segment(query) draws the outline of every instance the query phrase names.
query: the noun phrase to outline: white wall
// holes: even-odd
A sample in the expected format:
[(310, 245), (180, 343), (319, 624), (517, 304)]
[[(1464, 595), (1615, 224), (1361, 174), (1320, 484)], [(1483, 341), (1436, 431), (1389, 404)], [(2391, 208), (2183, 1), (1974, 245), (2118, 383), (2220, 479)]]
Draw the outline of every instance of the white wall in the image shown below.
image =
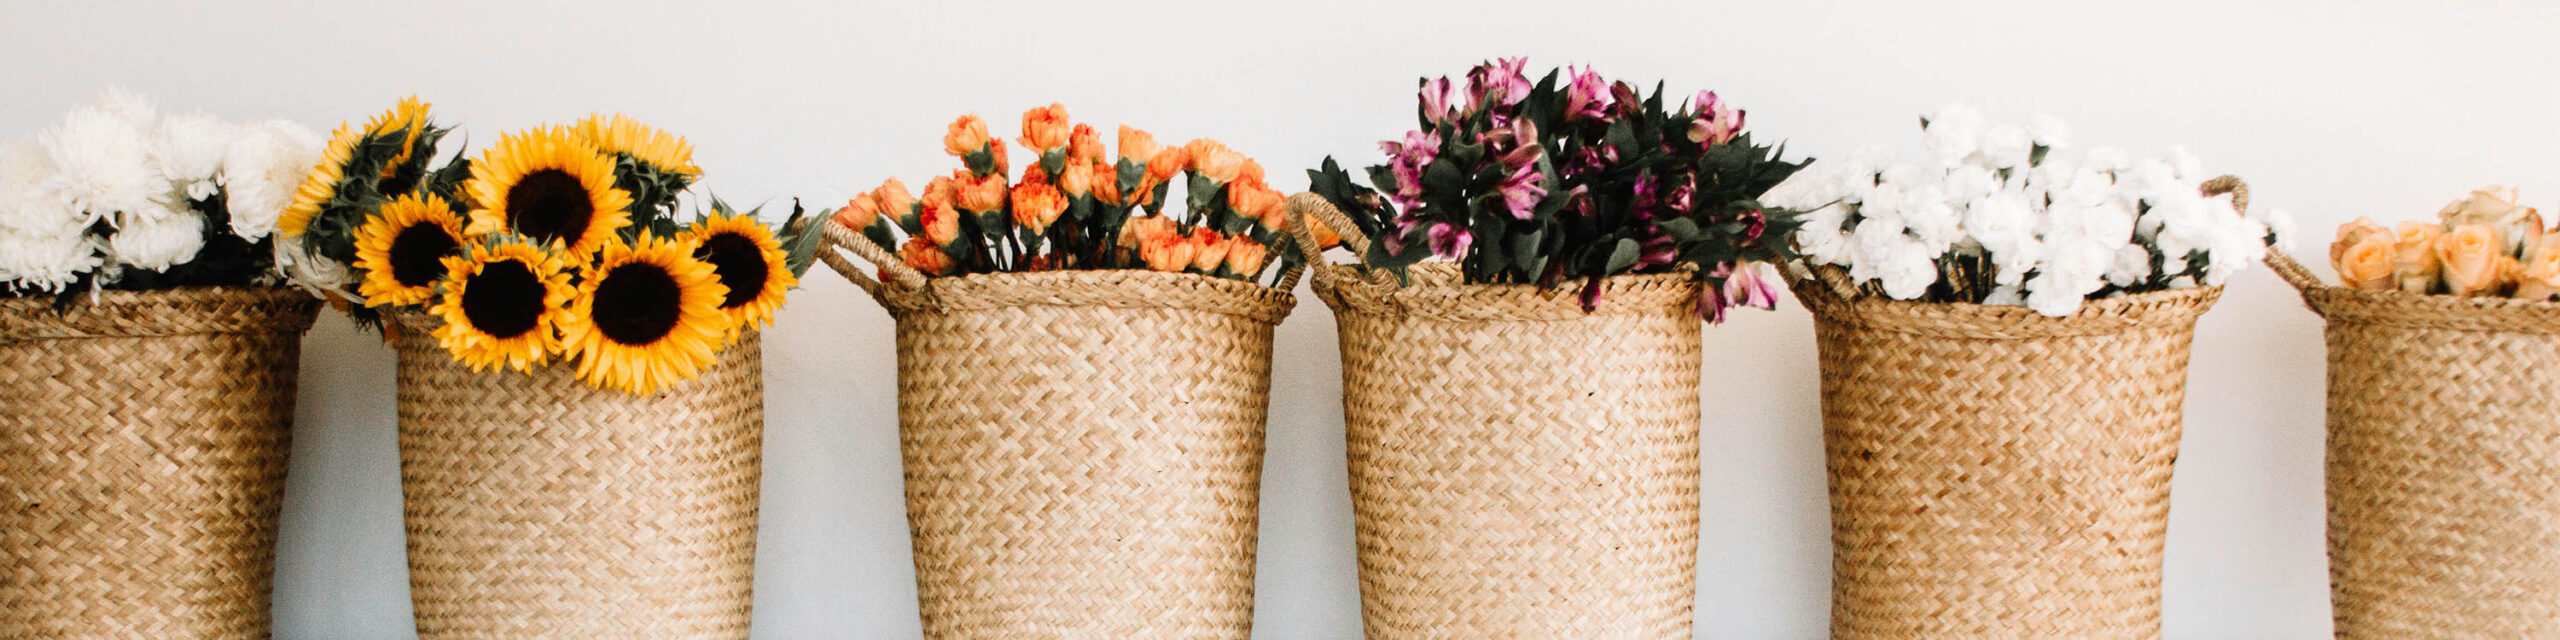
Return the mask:
[[(114, 82), (233, 118), (288, 116), (325, 128), (419, 93), (482, 144), (507, 129), (621, 109), (692, 138), (712, 190), (733, 201), (836, 202), (891, 175), (915, 181), (950, 167), (937, 141), (951, 117), (976, 110), (1010, 137), (1022, 108), (1064, 100), (1079, 120), (1139, 125), (1171, 140), (1213, 135), (1263, 161), (1284, 190), (1305, 186), (1297, 171), (1335, 153), (1354, 166), (1376, 161), (1373, 143), (1409, 127), (1414, 77), (1458, 73), (1482, 57), (1526, 53), (1536, 66), (1590, 62), (1612, 77), (1665, 80), (1680, 94), (1711, 87), (1750, 111), (1753, 130), (1820, 157), (1878, 141), (1915, 149), (1915, 115), (1956, 99), (2010, 122), (2041, 110), (2069, 119), (2081, 140), (2150, 153), (2183, 142), (2215, 169), (2248, 177), (2260, 203), (2297, 211), (2314, 255), (2336, 224), (2353, 217), (2416, 218), (2483, 182), (2519, 183), (2535, 204), (2560, 198), (2560, 11), (2522, 2), (1992, 3), (1574, 3), (1509, 1), (1390, 7), (1366, 2), (1186, 3), (1008, 2), (757, 6), (665, 1), (219, 4), (19, 1), (0, 14), (0, 135), (28, 135), (97, 86)], [(2200, 324), (2167, 562), (2166, 611), (2169, 638), (2314, 638), (2328, 635), (2321, 485), (2322, 349), (2318, 323), (2270, 273), (2246, 274)], [(814, 273), (767, 335), (768, 429), (755, 629), (764, 638), (900, 638), (918, 635), (898, 468), (890, 321), (841, 278)], [(1810, 321), (1792, 302), (1778, 313), (1751, 313), (1708, 332), (1705, 510), (1697, 616), (1701, 637), (1812, 638), (1825, 633), (1829, 560)], [(336, 316), (324, 318), (308, 339), (275, 606), (280, 639), (409, 638), (393, 430), (392, 353)], [(1279, 332), (1259, 588), (1261, 638), (1356, 638), (1358, 615), (1331, 314), (1309, 296)]]

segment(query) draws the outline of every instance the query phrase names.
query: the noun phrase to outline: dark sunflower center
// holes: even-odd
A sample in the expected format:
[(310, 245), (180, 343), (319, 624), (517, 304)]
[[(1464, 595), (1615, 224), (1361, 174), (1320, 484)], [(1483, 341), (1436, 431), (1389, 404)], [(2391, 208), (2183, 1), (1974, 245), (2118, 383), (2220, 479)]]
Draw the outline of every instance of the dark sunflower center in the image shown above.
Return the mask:
[(442, 227), (431, 223), (413, 224), (402, 230), (394, 237), (388, 252), (392, 275), (402, 286), (421, 287), (430, 285), (447, 273), (441, 259), (452, 254), (460, 247), (458, 241)]
[(675, 280), (662, 266), (634, 262), (616, 267), (607, 273), (594, 292), (592, 321), (605, 337), (623, 345), (649, 345), (667, 335), (677, 325), (681, 292)]
[(739, 307), (757, 298), (762, 291), (770, 274), (762, 251), (753, 240), (736, 233), (723, 233), (708, 238), (697, 252), (697, 257), (711, 264), (720, 282), (729, 289), (720, 308), (727, 309)]
[(539, 242), (547, 243), (557, 239), (573, 243), (586, 231), (594, 216), (593, 202), (580, 180), (561, 170), (545, 169), (526, 174), (506, 193), (506, 206), (516, 231)]
[(545, 306), (545, 286), (522, 261), (507, 260), (488, 264), (465, 284), (461, 301), (463, 313), (473, 327), (492, 336), (503, 339), (521, 336), (537, 327)]

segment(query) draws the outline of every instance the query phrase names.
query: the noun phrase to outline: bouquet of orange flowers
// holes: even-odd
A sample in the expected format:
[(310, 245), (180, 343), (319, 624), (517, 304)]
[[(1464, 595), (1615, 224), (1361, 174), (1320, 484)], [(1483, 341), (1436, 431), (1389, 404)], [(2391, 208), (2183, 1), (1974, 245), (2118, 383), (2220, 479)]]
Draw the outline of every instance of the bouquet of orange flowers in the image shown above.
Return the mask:
[(2406, 221), (2391, 229), (2364, 217), (2342, 226), (2330, 252), (2334, 269), (2349, 288), (2371, 290), (2399, 290), (2412, 293), (2550, 300), (2560, 295), (2560, 237), (2548, 234), (2536, 209), (2517, 204), (2517, 189), (2491, 185), (2444, 206), (2437, 221)]
[[(961, 159), (964, 168), (930, 179), (919, 198), (894, 177), (831, 214), (836, 222), (895, 252), (906, 265), (930, 276), (1082, 269), (1138, 268), (1255, 281), (1290, 259), (1283, 195), (1266, 184), (1264, 169), (1255, 161), (1215, 141), (1201, 138), (1177, 147), (1162, 147), (1150, 133), (1124, 126), (1117, 128), (1117, 158), (1107, 158), (1099, 133), (1090, 125), (1071, 122), (1063, 104), (1027, 110), (1018, 141), (1034, 158), (1016, 181), (1009, 178), (1010, 153), (1004, 140), (994, 138), (976, 114), (952, 122), (943, 140), (947, 152)], [(1179, 216), (1165, 213), (1170, 188), (1178, 177), (1185, 183), (1186, 211)]]

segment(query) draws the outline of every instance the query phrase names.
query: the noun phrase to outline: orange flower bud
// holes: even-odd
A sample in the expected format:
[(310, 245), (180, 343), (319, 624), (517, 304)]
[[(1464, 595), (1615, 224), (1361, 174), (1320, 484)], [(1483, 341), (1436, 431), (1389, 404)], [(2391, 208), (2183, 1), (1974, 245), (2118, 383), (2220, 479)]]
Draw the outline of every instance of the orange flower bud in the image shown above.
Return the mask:
[(961, 209), (975, 213), (985, 213), (999, 210), (1003, 207), (1007, 194), (1007, 186), (1004, 176), (996, 173), (970, 181), (966, 181), (955, 185), (956, 206)]
[(903, 217), (912, 213), (916, 200), (901, 180), (890, 178), (870, 194), (879, 212), (896, 217)]
[(1086, 162), (1100, 162), (1103, 158), (1104, 152), (1096, 130), (1086, 124), (1075, 124), (1069, 139), (1067, 158), (1071, 160)]
[(964, 171), (955, 170), (952, 176), (936, 176), (930, 180), (924, 189), (922, 196), (922, 203), (929, 207), (935, 203), (947, 204), (953, 202), (956, 197), (956, 189), (959, 180), (971, 180)]
[(1027, 148), (1044, 154), (1048, 150), (1066, 146), (1070, 141), (1071, 129), (1066, 108), (1061, 104), (1054, 103), (1046, 107), (1037, 107), (1025, 112), (1022, 119), (1023, 134), (1019, 141)]
[(963, 116), (950, 124), (944, 140), (947, 152), (953, 156), (964, 156), (987, 146), (991, 139), (982, 120), (974, 114)]
[(845, 207), (835, 212), (833, 216), (834, 222), (851, 230), (859, 232), (868, 228), (877, 221), (881, 209), (870, 194), (860, 194), (851, 198)]
[(1152, 135), (1144, 131), (1123, 125), (1118, 127), (1118, 146), (1120, 157), (1131, 160), (1140, 165), (1150, 164), (1162, 148)]
[(938, 276), (947, 274), (956, 266), (951, 257), (934, 244), (922, 237), (912, 237), (900, 247), (899, 254), (903, 262), (908, 266), (928, 275)]
[(998, 140), (990, 145), (992, 163), (993, 167), (992, 175), (999, 177), (1009, 175), (1009, 148)]
[(1091, 194), (1094, 184), (1095, 168), (1084, 161), (1069, 159), (1057, 180), (1057, 185), (1066, 195), (1079, 197)]
[(1031, 231), (1034, 235), (1043, 233), (1063, 212), (1068, 204), (1065, 196), (1052, 186), (1042, 182), (1026, 182), (1011, 190), (1012, 215), (1015, 222)]

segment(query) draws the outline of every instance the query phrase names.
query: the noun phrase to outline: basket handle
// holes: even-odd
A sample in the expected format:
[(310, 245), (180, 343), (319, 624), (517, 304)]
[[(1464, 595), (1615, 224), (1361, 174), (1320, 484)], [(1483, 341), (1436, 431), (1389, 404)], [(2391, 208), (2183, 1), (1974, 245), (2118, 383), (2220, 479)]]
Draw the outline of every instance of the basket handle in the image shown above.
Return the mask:
[[(2264, 262), (2280, 277), (2300, 292), (2307, 293), (2326, 287), (2314, 273), (2279, 249), (2270, 246)], [(2236, 176), (2224, 175), (2207, 181), (2201, 188), (2207, 195), (2228, 194), (2232, 195), (2235, 210), (2245, 213), (2249, 202), (2249, 190), (2245, 182)]]
[(1370, 241), (1351, 220), (1322, 196), (1311, 192), (1301, 192), (1288, 199), (1286, 207), (1290, 222), (1289, 231), (1297, 238), (1297, 242), (1309, 265), (1321, 263), (1323, 247), (1317, 240), (1308, 221), (1312, 219), (1338, 234), (1346, 247), (1354, 253), (1356, 261), (1367, 254)]
[(811, 221), (822, 225), (820, 229), (822, 244), (818, 253), (820, 259), (832, 269), (871, 295), (878, 296), (883, 284), (855, 263), (838, 253), (838, 249), (846, 250), (861, 258), (874, 264), (900, 286), (921, 292), (928, 285), (925, 275), (904, 263), (891, 252), (830, 218)]

